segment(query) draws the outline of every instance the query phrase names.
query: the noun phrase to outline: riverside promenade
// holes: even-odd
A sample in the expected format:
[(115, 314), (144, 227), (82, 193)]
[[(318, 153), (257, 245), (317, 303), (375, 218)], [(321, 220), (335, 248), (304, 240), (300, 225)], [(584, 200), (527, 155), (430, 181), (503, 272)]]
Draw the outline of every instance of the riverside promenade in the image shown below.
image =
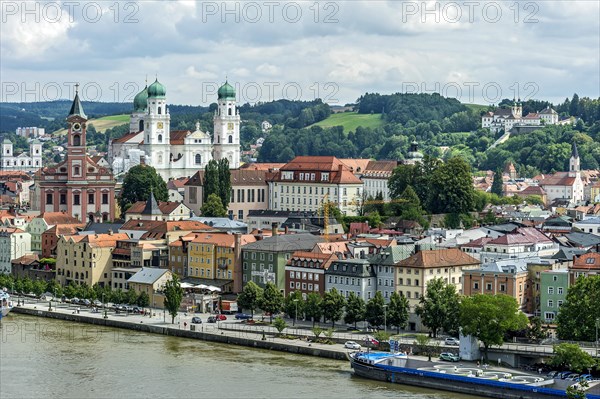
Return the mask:
[[(349, 350), (344, 348), (342, 344), (322, 344), (308, 341), (304, 339), (285, 339), (276, 337), (274, 331), (268, 326), (252, 326), (232, 320), (221, 321), (213, 323), (192, 324), (191, 320), (194, 315), (182, 313), (175, 318), (175, 324), (171, 323), (171, 317), (161, 311), (152, 310), (151, 316), (123, 312), (117, 313), (107, 308), (106, 317), (101, 307), (96, 313), (90, 308), (61, 303), (52, 302), (51, 310), (48, 302), (37, 302), (33, 301), (14, 307), (12, 312), (22, 314), (90, 324), (96, 326), (122, 328), (137, 331), (230, 344), (315, 356), (339, 360), (347, 360), (347, 354)], [(3, 335), (25, 333), (20, 325), (12, 320), (10, 314), (2, 320)], [(87, 331), (87, 335), (91, 336), (94, 331)], [(40, 333), (43, 333), (43, 326), (40, 326)]]

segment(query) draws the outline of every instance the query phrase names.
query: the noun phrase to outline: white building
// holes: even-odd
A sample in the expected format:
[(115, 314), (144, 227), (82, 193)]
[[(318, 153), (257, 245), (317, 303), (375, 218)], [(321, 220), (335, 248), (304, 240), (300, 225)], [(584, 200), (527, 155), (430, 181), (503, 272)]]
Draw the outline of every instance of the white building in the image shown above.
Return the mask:
[(519, 98), (518, 102), (514, 102), (510, 109), (497, 109), (493, 112), (488, 112), (482, 116), (482, 128), (487, 128), (496, 133), (502, 130), (506, 132), (510, 131), (514, 126), (541, 126), (543, 121), (545, 125), (558, 123), (558, 116), (557, 112), (549, 107), (537, 113), (530, 113), (524, 117), (522, 114), (522, 106)]
[(20, 127), (16, 129), (16, 133), (18, 136), (22, 136), (28, 138), (37, 138), (45, 135), (45, 130), (44, 128), (34, 127)]
[(587, 233), (591, 233), (600, 236), (600, 217), (594, 217), (592, 218), (588, 218), (581, 221), (575, 221), (572, 226), (583, 232)]
[(480, 254), (480, 261), (483, 263), (488, 263), (506, 259), (518, 259), (544, 257), (548, 257), (553, 255), (558, 252), (559, 248), (557, 244), (541, 232), (534, 228), (528, 227), (526, 228), (518, 228), (515, 232), (503, 235), (484, 244)]
[(9, 139), (5, 139), (2, 144), (2, 151), (0, 157), (0, 170), (18, 170), (34, 172), (42, 167), (42, 143), (37, 140), (33, 140), (30, 144), (30, 153), (18, 153), (20, 154), (13, 153), (13, 144)]
[(580, 166), (580, 160), (576, 144), (572, 143), (572, 154), (570, 159), (568, 172), (558, 172), (539, 181), (539, 185), (544, 189), (547, 195), (547, 200), (548, 204), (552, 204), (556, 200), (568, 200), (571, 204), (576, 204), (584, 201), (584, 185), (581, 177)]
[(16, 228), (0, 228), (0, 273), (9, 274), (11, 273), (11, 261), (31, 252), (31, 235), (23, 230)]
[(271, 210), (308, 211), (323, 211), (323, 202), (333, 202), (343, 214), (351, 216), (356, 215), (358, 206), (362, 196), (363, 182), (340, 160), (332, 156), (298, 156), (282, 167), (269, 181), (269, 202)]
[(361, 179), (363, 181), (365, 194), (367, 198), (370, 197), (375, 198), (380, 192), (383, 197), (383, 201), (387, 201), (391, 200), (388, 184), (389, 179), (398, 164), (397, 161), (370, 161), (362, 174)]
[(130, 117), (130, 132), (122, 137), (111, 142), (109, 148), (109, 161), (115, 174), (125, 173), (132, 167), (142, 162), (155, 168), (160, 175), (167, 181), (174, 178), (190, 177), (200, 169), (204, 169), (211, 159), (219, 160), (225, 158), (229, 161), (230, 168), (235, 169), (240, 167), (240, 119), (239, 112), (236, 108), (236, 94), (234, 88), (226, 82), (218, 91), (218, 106), (214, 116), (214, 133), (212, 141), (209, 133), (200, 130), (200, 124), (196, 122), (195, 131), (186, 130), (176, 131), (170, 129), (170, 118), (166, 98), (166, 88), (157, 80), (135, 96), (132, 113)]

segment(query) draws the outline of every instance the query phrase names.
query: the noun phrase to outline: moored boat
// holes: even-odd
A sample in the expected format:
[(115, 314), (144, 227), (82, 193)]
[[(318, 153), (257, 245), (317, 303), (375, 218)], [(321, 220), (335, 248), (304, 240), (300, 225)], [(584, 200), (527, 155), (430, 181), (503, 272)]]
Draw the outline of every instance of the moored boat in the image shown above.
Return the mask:
[(0, 318), (4, 317), (11, 311), (13, 306), (11, 301), (8, 292), (2, 291), (0, 291)]

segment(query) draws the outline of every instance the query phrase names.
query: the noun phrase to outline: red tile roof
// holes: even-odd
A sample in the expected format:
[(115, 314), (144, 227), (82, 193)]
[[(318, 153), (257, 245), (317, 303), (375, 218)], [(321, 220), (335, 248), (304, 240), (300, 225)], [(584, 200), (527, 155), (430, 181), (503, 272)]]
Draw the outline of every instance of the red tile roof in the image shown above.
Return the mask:
[(575, 258), (573, 263), (572, 268), (582, 270), (580, 269), (593, 270), (600, 270), (600, 253), (587, 253)]
[(170, 144), (173, 145), (184, 145), (184, 140), (190, 133), (191, 135), (191, 131), (187, 130), (174, 130), (170, 131)]
[[(168, 201), (166, 202), (162, 201), (158, 201), (158, 206), (163, 215), (168, 215), (172, 213), (178, 206), (182, 204), (182, 203), (175, 201)], [(126, 214), (142, 214), (146, 206), (147, 201), (138, 201), (131, 206), (126, 212)]]
[(554, 175), (548, 176), (539, 181), (539, 184), (543, 186), (571, 186), (575, 183), (576, 177), (569, 177), (569, 172), (556, 172)]
[(476, 265), (481, 263), (476, 259), (457, 248), (448, 248), (450, 249), (428, 250), (420, 251), (408, 258), (397, 263), (397, 266), (404, 267), (417, 267), (421, 268), (436, 267)]
[(143, 132), (135, 132), (133, 133), (128, 133), (124, 135), (119, 138), (113, 140), (112, 142), (115, 143), (125, 143), (134, 138), (138, 135), (140, 135), (140, 143), (144, 142), (143, 141)]
[(77, 224), (81, 222), (79, 220), (65, 213), (61, 212), (43, 212), (35, 218), (40, 218), (44, 220), (49, 226), (60, 224)]

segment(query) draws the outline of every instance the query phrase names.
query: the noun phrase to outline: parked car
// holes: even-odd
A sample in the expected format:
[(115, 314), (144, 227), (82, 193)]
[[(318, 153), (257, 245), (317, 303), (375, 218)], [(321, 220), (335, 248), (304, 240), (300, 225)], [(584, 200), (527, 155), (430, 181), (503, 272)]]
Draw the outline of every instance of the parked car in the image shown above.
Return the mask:
[(202, 324), (202, 321), (200, 317), (193, 317), (191, 321), (192, 324)]
[(79, 298), (75, 297), (71, 299), (71, 304), (79, 304), (80, 302)]
[(216, 316), (215, 314), (216, 319), (221, 321), (226, 320), (227, 320), (227, 317), (225, 315), (221, 314), (217, 314)]
[(242, 313), (238, 313), (236, 314), (235, 315), (235, 319), (238, 320), (247, 320), (252, 318), (252, 316), (248, 314)]
[(577, 373), (571, 373), (573, 374), (569, 374), (565, 379), (575, 381), (581, 376)]
[(565, 371), (558, 373), (555, 377), (555, 378), (566, 379), (567, 376), (574, 373), (571, 371)]
[(552, 371), (547, 374), (548, 379), (549, 378), (553, 378), (558, 377), (556, 376), (560, 373), (557, 371)]
[(80, 299), (80, 304), (85, 306), (89, 306), (91, 305), (91, 301), (88, 299), (82, 299), (81, 301)]
[(441, 353), (439, 357), (440, 360), (448, 361), (453, 362), (457, 362), (460, 360), (459, 356), (456, 355), (452, 353), (447, 353)]
[(209, 316), (207, 320), (208, 323), (215, 323), (217, 322), (217, 318), (214, 316)]
[(592, 380), (592, 376), (589, 374), (583, 374), (576, 379), (577, 382), (588, 381), (588, 382)]
[(93, 303), (94, 306), (99, 307), (103, 306), (103, 303), (102, 302), (98, 300), (94, 300)]
[(361, 347), (362, 346), (353, 341), (346, 341), (344, 345), (344, 347), (350, 349), (359, 350)]
[(445, 342), (445, 345), (454, 346), (458, 346), (460, 345), (460, 341), (458, 339), (454, 338), (446, 338), (444, 342)]

